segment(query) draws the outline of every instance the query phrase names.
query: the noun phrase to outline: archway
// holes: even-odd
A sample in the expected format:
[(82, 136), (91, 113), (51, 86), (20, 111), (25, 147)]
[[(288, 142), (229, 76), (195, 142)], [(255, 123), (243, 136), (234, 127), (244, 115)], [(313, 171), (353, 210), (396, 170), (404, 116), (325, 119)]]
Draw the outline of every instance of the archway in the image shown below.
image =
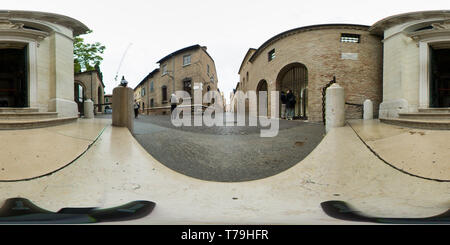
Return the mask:
[[(291, 63), (282, 68), (278, 74), (276, 84), (277, 90), (281, 92), (286, 92), (287, 90), (291, 90), (295, 96), (296, 100), (295, 106), (294, 117), (298, 119), (307, 119), (308, 113), (307, 105), (308, 101), (308, 93), (307, 89), (308, 83), (308, 72), (306, 66), (300, 63)], [(280, 108), (281, 106), (281, 100), (280, 102)], [(280, 111), (281, 114), (281, 108)]]
[(257, 115), (260, 116), (269, 116), (268, 113), (269, 109), (268, 108), (268, 100), (269, 96), (268, 93), (267, 94), (265, 100), (266, 108), (261, 108), (263, 109), (262, 113), (264, 114), (260, 115), (260, 92), (264, 92), (268, 92), (268, 86), (267, 82), (266, 80), (262, 80), (258, 83), (256, 91), (257, 99)]

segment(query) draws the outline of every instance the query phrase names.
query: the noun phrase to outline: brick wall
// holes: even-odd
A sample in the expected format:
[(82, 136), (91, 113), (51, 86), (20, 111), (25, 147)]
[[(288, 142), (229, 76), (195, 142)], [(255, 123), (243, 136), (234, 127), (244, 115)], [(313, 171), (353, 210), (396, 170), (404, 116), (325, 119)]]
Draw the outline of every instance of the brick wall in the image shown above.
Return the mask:
[[(362, 105), (365, 99), (371, 99), (374, 103), (374, 111), (377, 117), (378, 107), (382, 100), (382, 47), (381, 38), (370, 34), (366, 27), (345, 25), (339, 26), (331, 25), (308, 28), (300, 28), (278, 37), (255, 52), (260, 54), (253, 57), (251, 62), (245, 62), (240, 72), (240, 80), (244, 91), (255, 90), (261, 80), (267, 80), (269, 92), (277, 90), (280, 71), (289, 64), (298, 63), (305, 65), (308, 72), (308, 93), (307, 114), (310, 121), (322, 121), (322, 89), (335, 75), (338, 83), (345, 89), (346, 102)], [(342, 33), (357, 34), (361, 35), (360, 43), (344, 43), (339, 40)], [(346, 118), (362, 118), (362, 109), (355, 106), (346, 106)], [(342, 59), (342, 53), (357, 54), (357, 59)], [(276, 58), (268, 62), (268, 52), (275, 48)], [(249, 72), (249, 80), (243, 82)], [(269, 108), (271, 102), (269, 98)]]

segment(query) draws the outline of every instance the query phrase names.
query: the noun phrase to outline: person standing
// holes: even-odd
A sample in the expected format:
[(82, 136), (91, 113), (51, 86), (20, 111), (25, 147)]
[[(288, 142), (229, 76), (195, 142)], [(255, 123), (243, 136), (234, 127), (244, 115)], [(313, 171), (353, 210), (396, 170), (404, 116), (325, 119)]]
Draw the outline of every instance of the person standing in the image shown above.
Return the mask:
[(293, 120), (294, 116), (295, 105), (296, 103), (296, 98), (294, 94), (293, 94), (291, 90), (288, 90), (287, 93), (286, 97), (287, 101), (286, 107), (287, 113), (287, 119), (289, 120)]
[(284, 91), (281, 91), (281, 97), (280, 95), (281, 105), (281, 117), (282, 119), (286, 119), (286, 105), (287, 101), (286, 94)]
[(135, 100), (134, 106), (135, 118), (138, 118), (139, 110), (140, 106), (138, 102)]
[(176, 108), (178, 103), (178, 99), (175, 94), (172, 94), (171, 97), (171, 113), (172, 117), (174, 117), (173, 112)]

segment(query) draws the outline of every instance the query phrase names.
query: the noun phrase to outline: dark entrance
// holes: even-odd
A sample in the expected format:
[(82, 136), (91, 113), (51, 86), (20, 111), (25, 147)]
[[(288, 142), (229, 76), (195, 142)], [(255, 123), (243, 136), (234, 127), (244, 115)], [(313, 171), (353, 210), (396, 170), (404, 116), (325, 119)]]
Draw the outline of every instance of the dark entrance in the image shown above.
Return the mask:
[(26, 61), (27, 57), (26, 47), (18, 47), (16, 48), (12, 48), (0, 49), (0, 107), (14, 107), (12, 108), (28, 107), (28, 81)]
[[(308, 113), (307, 109), (308, 97), (307, 87), (308, 81), (308, 72), (306, 66), (300, 63), (293, 63), (284, 67), (279, 73), (277, 79), (277, 90), (286, 92), (288, 90), (292, 91), (296, 98), (295, 114), (294, 117), (298, 119), (307, 119)], [(280, 114), (281, 112), (281, 100), (280, 102)]]
[(75, 82), (74, 85), (74, 99), (77, 104), (79, 113), (80, 113), (80, 116), (84, 115), (84, 105), (85, 95), (84, 97), (85, 90), (81, 83), (77, 82)]
[(431, 48), (431, 67), (430, 88), (429, 87), (430, 94), (430, 108), (437, 108), (450, 107), (450, 49), (435, 49)]
[(192, 96), (192, 80), (189, 78), (185, 78), (183, 81), (183, 90), (187, 92), (188, 94), (189, 92), (189, 96)]
[[(101, 114), (102, 110), (102, 105), (100, 105), (104, 103), (103, 102), (102, 98), (103, 92), (101, 91), (101, 87), (98, 87), (98, 91), (97, 89), (98, 95), (97, 99), (98, 103), (98, 112), (100, 112)], [(142, 110), (144, 109), (142, 106)]]

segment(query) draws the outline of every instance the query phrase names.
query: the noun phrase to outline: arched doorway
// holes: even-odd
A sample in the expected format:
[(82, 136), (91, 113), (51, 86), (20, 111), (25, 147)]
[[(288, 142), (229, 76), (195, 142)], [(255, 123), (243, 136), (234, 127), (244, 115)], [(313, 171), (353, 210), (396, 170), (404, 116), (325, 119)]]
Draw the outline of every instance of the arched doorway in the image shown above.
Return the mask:
[(74, 100), (77, 104), (78, 108), (78, 112), (80, 113), (80, 117), (82, 115), (84, 115), (84, 108), (85, 92), (85, 88), (81, 82), (77, 81), (75, 81), (74, 86)]
[(268, 86), (267, 81), (265, 80), (261, 80), (258, 84), (256, 91), (257, 97), (257, 115), (259, 116), (269, 116), (268, 113), (269, 109), (268, 108), (268, 100), (269, 96), (268, 93), (267, 94), (265, 100), (266, 107), (265, 110), (263, 109), (262, 113), (264, 114), (260, 115), (260, 92), (264, 92), (268, 92)]
[[(300, 119), (307, 119), (308, 113), (307, 105), (308, 101), (308, 93), (307, 89), (308, 81), (308, 72), (306, 66), (300, 63), (292, 63), (288, 65), (281, 69), (277, 77), (277, 90), (281, 92), (286, 92), (287, 90), (291, 90), (295, 96), (296, 102), (294, 114), (295, 118)], [(281, 101), (280, 106), (281, 108)]]

